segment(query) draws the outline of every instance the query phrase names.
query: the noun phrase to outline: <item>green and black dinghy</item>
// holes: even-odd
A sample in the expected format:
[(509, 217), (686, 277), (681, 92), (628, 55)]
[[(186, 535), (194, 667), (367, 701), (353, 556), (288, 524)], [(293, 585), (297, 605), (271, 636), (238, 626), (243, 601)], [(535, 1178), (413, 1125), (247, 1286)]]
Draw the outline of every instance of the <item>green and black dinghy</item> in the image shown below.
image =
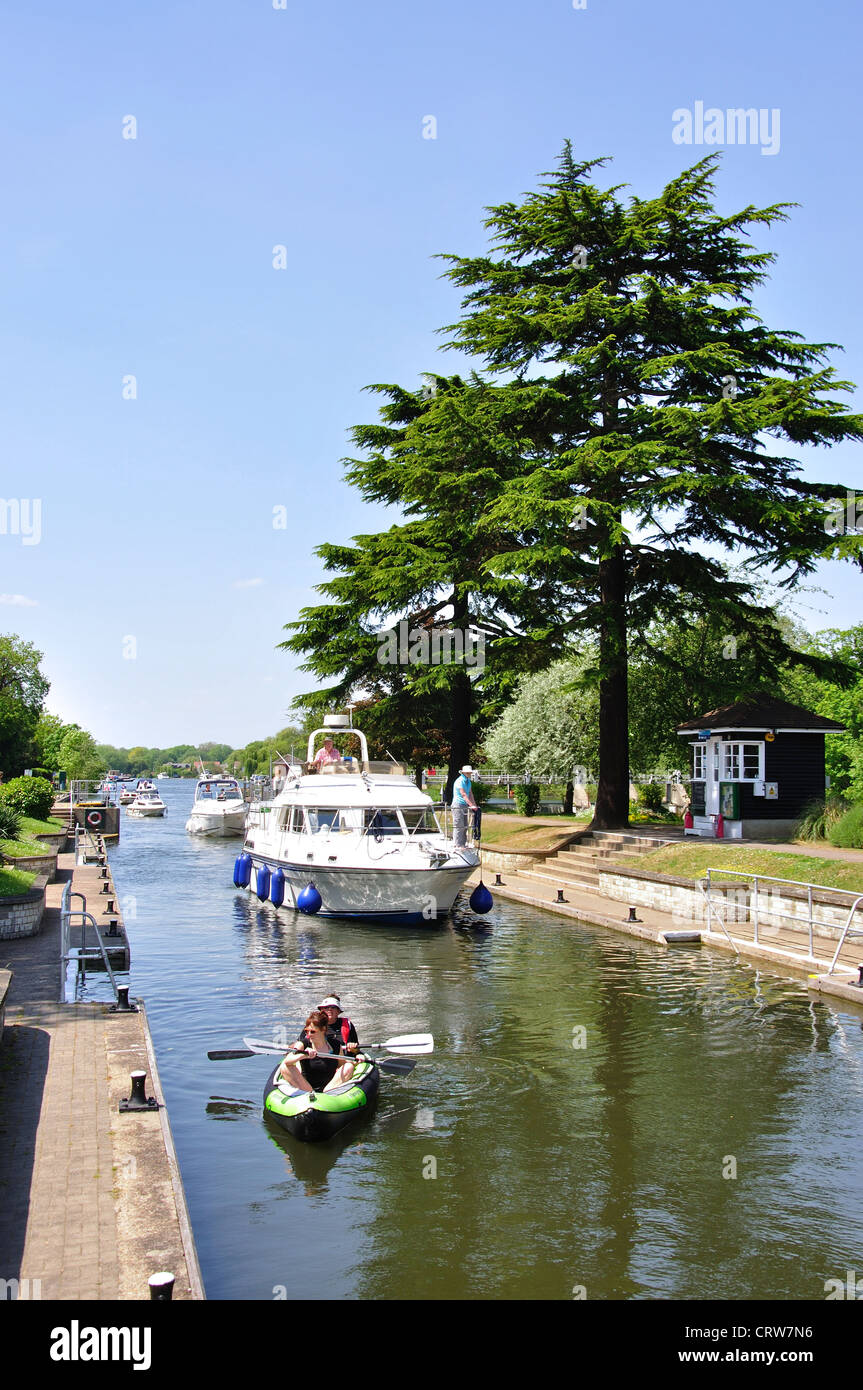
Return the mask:
[(368, 1113), (378, 1092), (380, 1079), (379, 1068), (372, 1059), (357, 1062), (351, 1081), (330, 1091), (310, 1092), (300, 1091), (277, 1079), (279, 1066), (271, 1073), (264, 1090), (264, 1110), (286, 1131), (299, 1140), (313, 1142), (331, 1139), (361, 1114)]

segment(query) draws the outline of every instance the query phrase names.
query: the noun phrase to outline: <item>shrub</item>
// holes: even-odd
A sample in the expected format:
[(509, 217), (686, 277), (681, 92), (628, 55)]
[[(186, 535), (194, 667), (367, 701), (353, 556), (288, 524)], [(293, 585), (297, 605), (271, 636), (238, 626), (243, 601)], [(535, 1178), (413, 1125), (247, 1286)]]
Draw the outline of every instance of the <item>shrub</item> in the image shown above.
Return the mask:
[(829, 835), (830, 843), (836, 847), (854, 849), (863, 849), (863, 803), (851, 807), (835, 824), (830, 831)]
[(662, 809), (665, 795), (664, 783), (652, 782), (638, 787), (638, 805), (648, 810), (657, 812)]
[(807, 804), (799, 821), (795, 827), (794, 833), (796, 838), (808, 841), (815, 841), (827, 838), (832, 829), (850, 808), (848, 802), (840, 796), (833, 795), (823, 799), (816, 799)]
[(539, 784), (533, 783), (528, 785), (520, 784), (516, 785), (514, 789), (517, 808), (520, 814), (527, 817), (535, 816), (540, 800), (541, 789)]
[(11, 807), (22, 815), (40, 820), (46, 820), (50, 813), (54, 797), (53, 787), (47, 779), (32, 777), (18, 777), (0, 787), (0, 796), (5, 804)]
[(21, 814), (12, 806), (0, 800), (0, 840), (14, 841), (18, 839), (21, 828)]

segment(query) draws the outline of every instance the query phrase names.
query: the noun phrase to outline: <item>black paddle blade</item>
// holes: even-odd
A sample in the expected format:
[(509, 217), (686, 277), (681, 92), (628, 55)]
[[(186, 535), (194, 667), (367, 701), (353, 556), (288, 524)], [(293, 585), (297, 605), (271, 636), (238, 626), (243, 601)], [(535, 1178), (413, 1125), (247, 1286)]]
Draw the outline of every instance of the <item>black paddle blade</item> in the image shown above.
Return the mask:
[(248, 1049), (234, 1049), (232, 1050), (216, 1050), (208, 1051), (207, 1055), (210, 1060), (224, 1060), (249, 1057), (259, 1055)]
[(416, 1065), (416, 1060), (411, 1058), (405, 1058), (393, 1057), (378, 1060), (377, 1064), (380, 1071), (386, 1073), (401, 1075), (406, 1075), (410, 1073)]

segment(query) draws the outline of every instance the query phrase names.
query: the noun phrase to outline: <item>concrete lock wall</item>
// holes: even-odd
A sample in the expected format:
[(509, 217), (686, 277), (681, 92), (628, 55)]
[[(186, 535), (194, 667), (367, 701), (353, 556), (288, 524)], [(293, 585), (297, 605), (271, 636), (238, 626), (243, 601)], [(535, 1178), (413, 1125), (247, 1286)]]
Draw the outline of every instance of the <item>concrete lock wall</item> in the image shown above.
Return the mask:
[[(619, 901), (655, 908), (670, 913), (679, 924), (699, 924), (714, 931), (722, 930), (714, 915), (708, 920), (707, 898), (697, 882), (671, 876), (648, 877), (641, 872), (612, 869), (599, 871), (599, 891)], [(760, 883), (758, 897), (758, 926), (766, 931), (781, 928), (808, 933), (809, 908), (807, 891), (783, 885)], [(753, 885), (742, 881), (725, 880), (720, 883), (714, 880), (711, 885), (711, 900), (715, 912), (730, 929), (735, 923), (753, 922), (755, 918), (755, 897)], [(826, 890), (813, 889), (812, 914), (814, 932), (823, 939), (837, 942), (846, 921), (853, 898), (842, 899)]]

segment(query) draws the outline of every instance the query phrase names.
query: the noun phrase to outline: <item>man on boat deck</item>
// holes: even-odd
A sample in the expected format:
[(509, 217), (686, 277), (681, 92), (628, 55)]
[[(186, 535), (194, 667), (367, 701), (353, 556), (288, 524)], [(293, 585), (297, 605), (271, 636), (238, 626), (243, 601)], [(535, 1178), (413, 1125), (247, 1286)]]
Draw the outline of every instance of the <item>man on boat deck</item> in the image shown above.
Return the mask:
[(328, 736), (325, 739), (323, 747), (319, 750), (314, 760), (314, 766), (320, 766), (326, 763), (342, 762), (342, 757), (338, 750), (334, 747), (332, 738)]
[(468, 809), (477, 810), (477, 804), (473, 796), (471, 778), (476, 772), (470, 765), (466, 765), (461, 768), (461, 773), (454, 783), (452, 807), (453, 813), (453, 842), (455, 847), (464, 847), (466, 843), (466, 837), (467, 815)]

